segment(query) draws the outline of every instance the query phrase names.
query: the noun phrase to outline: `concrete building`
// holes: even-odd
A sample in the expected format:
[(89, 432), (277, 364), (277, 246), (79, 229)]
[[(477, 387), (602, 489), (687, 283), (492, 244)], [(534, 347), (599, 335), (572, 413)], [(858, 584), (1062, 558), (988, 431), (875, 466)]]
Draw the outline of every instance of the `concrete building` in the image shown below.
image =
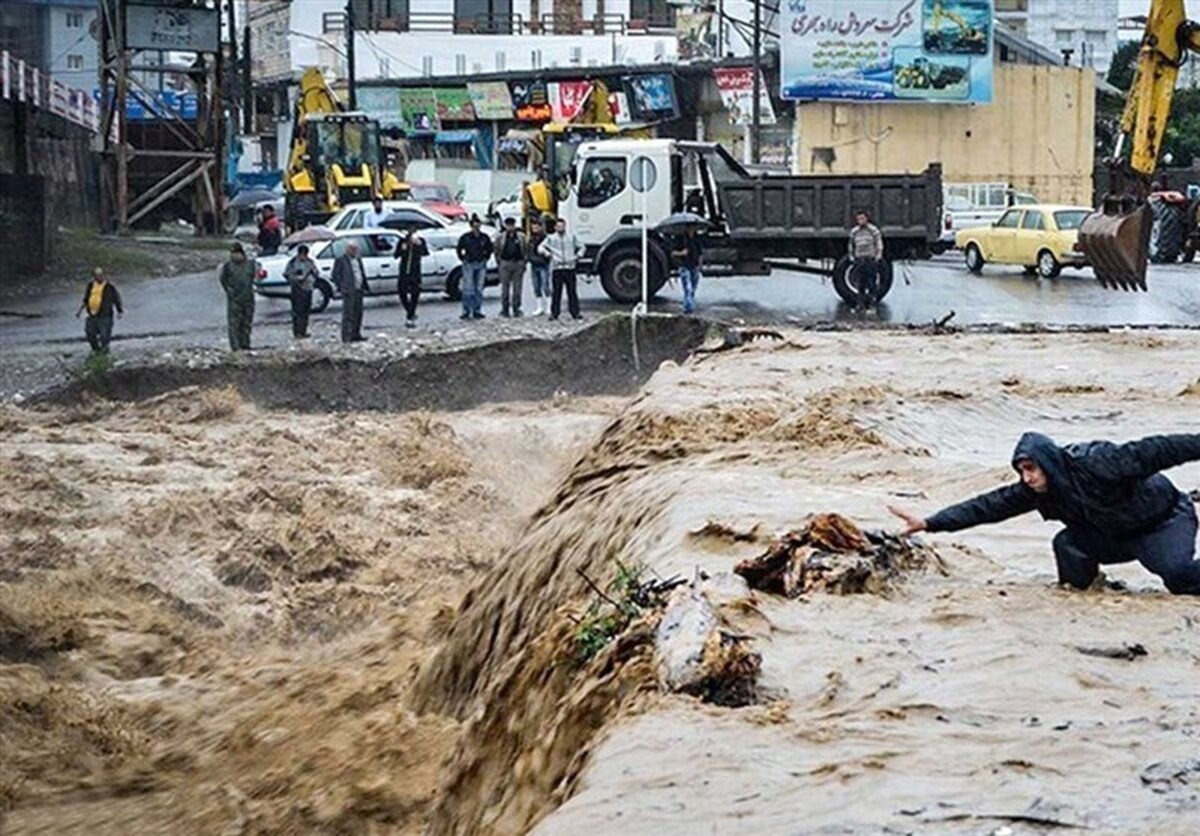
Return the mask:
[(69, 87), (89, 91), (96, 86), (98, 74), (98, 45), (89, 30), (98, 12), (98, 3), (94, 0), (3, 0), (0, 4), (0, 47), (50, 73), (53, 79)]
[(1113, 54), (1119, 45), (1118, 26), (1120, 16), (1118, 0), (995, 0), (996, 17), (1020, 35), (1053, 50), (1061, 56), (1062, 50), (1071, 50), (1070, 65), (1090, 67), (1102, 75), (1107, 74)]

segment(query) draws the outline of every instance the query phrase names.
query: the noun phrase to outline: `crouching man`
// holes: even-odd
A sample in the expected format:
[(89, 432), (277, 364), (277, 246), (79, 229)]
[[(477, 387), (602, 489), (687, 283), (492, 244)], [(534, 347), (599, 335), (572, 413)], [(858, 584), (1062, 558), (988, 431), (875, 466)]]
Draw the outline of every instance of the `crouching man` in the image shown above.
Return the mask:
[(1159, 471), (1200, 459), (1200, 434), (1160, 435), (1122, 444), (1100, 441), (1059, 446), (1047, 436), (1032, 432), (1022, 435), (1011, 459), (1020, 481), (953, 505), (925, 519), (892, 506), (888, 509), (906, 523), (905, 532), (949, 532), (1001, 521), (1035, 510), (1045, 519), (1062, 521), (1067, 526), (1052, 540), (1060, 584), (1086, 589), (1098, 578), (1100, 565), (1136, 561), (1161, 578), (1172, 593), (1200, 595), (1200, 563), (1195, 559), (1197, 516), (1193, 501)]

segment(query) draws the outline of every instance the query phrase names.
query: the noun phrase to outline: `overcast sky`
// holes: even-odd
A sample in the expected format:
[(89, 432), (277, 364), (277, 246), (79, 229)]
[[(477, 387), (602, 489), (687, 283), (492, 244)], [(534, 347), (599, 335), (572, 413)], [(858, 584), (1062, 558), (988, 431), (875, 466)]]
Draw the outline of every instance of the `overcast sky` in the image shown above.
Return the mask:
[(1144, 14), (1148, 11), (1150, 3), (1149, 0), (1119, 0), (1120, 15), (1123, 17)]

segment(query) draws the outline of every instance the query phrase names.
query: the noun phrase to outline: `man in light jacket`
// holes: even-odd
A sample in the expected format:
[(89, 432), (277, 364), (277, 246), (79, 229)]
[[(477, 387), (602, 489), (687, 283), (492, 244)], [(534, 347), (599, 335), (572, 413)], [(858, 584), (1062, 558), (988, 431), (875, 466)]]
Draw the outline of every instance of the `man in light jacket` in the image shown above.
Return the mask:
[(565, 219), (559, 218), (555, 225), (555, 232), (544, 240), (537, 251), (550, 259), (552, 283), (551, 320), (556, 320), (560, 317), (562, 291), (566, 289), (568, 301), (568, 310), (573, 319), (577, 320), (581, 319), (577, 288), (576, 268), (578, 259), (584, 254), (584, 248), (575, 235), (567, 232)]
[(341, 337), (344, 343), (358, 342), (364, 339), (361, 333), (363, 314), (363, 297), (369, 290), (364, 267), (357, 244), (349, 243), (346, 247), (345, 253), (336, 259), (332, 274), (333, 281), (342, 297)]
[(849, 269), (857, 280), (858, 290), (857, 308), (860, 313), (875, 306), (879, 271), (884, 254), (884, 247), (882, 235), (879, 229), (871, 223), (868, 213), (860, 209), (855, 215), (856, 224), (849, 234), (848, 251), (851, 262)]

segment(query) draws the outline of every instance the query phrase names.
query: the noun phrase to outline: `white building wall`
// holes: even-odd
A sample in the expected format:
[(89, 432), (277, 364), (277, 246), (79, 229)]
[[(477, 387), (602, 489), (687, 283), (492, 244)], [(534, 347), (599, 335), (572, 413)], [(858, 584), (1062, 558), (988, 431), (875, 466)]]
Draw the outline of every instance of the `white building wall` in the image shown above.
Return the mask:
[(96, 87), (98, 83), (98, 45), (89, 32), (89, 27), (97, 17), (96, 3), (81, 3), (77, 6), (49, 6), (45, 8), (47, 24), (47, 69), (53, 78), (67, 86), (87, 91)]
[(1087, 64), (1102, 75), (1107, 73), (1114, 53), (1119, 45), (1118, 28), (1119, 0), (1028, 0), (1028, 11), (997, 14), (1001, 19), (1012, 24), (1029, 39), (1058, 52), (1064, 49), (1074, 50), (1071, 60), (1073, 65)]

